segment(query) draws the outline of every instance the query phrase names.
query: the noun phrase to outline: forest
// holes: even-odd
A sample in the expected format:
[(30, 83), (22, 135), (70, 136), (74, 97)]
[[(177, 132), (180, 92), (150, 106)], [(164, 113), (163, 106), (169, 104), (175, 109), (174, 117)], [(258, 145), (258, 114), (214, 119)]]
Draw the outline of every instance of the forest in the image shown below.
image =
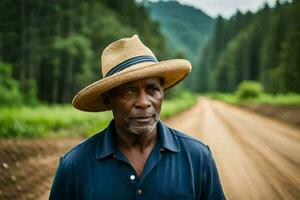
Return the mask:
[[(159, 60), (171, 59), (175, 50), (166, 45), (166, 35), (162, 34), (159, 22), (151, 20), (147, 9), (142, 3), (138, 3), (133, 0), (115, 0), (77, 1), (67, 0), (63, 1), (3, 0), (0, 4), (1, 9), (0, 18), (0, 105), (10, 106), (21, 105), (35, 105), (39, 103), (45, 103), (54, 104), (69, 103), (77, 92), (85, 86), (101, 78), (100, 65), (100, 54), (104, 47), (113, 41), (123, 37), (129, 37), (136, 33), (141, 37), (142, 41), (152, 49)], [(213, 91), (226, 92), (234, 92), (240, 83), (245, 80), (261, 82), (265, 92), (278, 93), (300, 92), (300, 28), (299, 24), (300, 16), (300, 4), (298, 0), (288, 1), (278, 0), (274, 8), (265, 4), (263, 8), (256, 13), (249, 12), (245, 13), (238, 12), (228, 20), (221, 17), (214, 19), (214, 27), (203, 48), (196, 58), (190, 78), (185, 83), (186, 88), (200, 93)]]
[(300, 1), (295, 0), (291, 1), (276, 1), (275, 7), (270, 7), (266, 3), (261, 10), (254, 14), (250, 12), (244, 14), (238, 12), (228, 20), (221, 17), (217, 18), (213, 33), (199, 56), (199, 66), (193, 74), (192, 87), (195, 90), (201, 92), (213, 91), (228, 92), (233, 92), (243, 80), (248, 80), (260, 82), (266, 92), (273, 93), (277, 93), (300, 92), (300, 11)]
[(14, 105), (23, 104), (32, 105), (38, 102), (52, 103), (69, 103), (77, 92), (85, 86), (101, 78), (100, 65), (100, 54), (106, 45), (123, 37), (129, 37), (136, 33), (152, 49), (160, 60), (167, 57), (163, 36), (159, 32), (158, 24), (149, 20), (148, 15), (142, 5), (136, 4), (134, 0), (104, 0), (88, 1), (80, 0), (76, 1), (70, 0), (61, 1), (5, 0), (0, 3), (0, 82), (0, 105)]

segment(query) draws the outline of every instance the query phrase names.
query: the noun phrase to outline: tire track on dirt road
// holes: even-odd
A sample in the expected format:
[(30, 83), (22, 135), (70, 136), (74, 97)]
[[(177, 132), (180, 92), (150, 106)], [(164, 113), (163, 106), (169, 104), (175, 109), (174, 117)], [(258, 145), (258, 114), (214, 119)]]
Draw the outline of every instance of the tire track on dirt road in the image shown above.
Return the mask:
[[(230, 199), (300, 199), (300, 170), (299, 166), (300, 158), (300, 131), (292, 128), (275, 120), (269, 119), (220, 102), (213, 101), (202, 98), (194, 108), (177, 116), (167, 121), (169, 125), (199, 138), (210, 146), (216, 160), (226, 196)], [(182, 124), (189, 124), (188, 129)], [(193, 118), (192, 124), (187, 121)], [(202, 114), (200, 116), (194, 115), (194, 113)]]
[[(265, 184), (269, 185), (277, 196), (277, 199), (299, 199), (299, 180), (294, 176), (297, 175), (297, 165), (293, 162), (288, 162), (291, 160), (281, 152), (282, 149), (280, 145), (276, 146), (279, 148), (273, 148), (267, 143), (260, 140), (259, 136), (254, 136), (253, 132), (254, 133), (258, 133), (258, 131), (255, 132), (251, 131), (251, 135), (249, 134), (252, 127), (247, 127), (247, 124), (239, 123), (238, 119), (232, 118), (231, 113), (225, 112), (216, 107), (214, 109), (216, 114), (224, 123), (228, 128), (230, 133), (244, 149), (244, 151), (248, 156), (250, 158), (256, 158), (251, 160), (253, 164), (259, 172), (261, 176), (265, 177)], [(255, 127), (255, 129), (259, 129), (259, 127)], [(225, 109), (222, 106), (221, 109)], [(226, 116), (223, 114), (226, 113)]]

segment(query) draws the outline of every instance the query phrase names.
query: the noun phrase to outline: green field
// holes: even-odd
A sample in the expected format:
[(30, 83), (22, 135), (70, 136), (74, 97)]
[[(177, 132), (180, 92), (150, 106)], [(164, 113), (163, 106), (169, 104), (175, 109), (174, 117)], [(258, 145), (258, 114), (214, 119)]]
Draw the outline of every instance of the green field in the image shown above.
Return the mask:
[[(111, 112), (93, 113), (89, 113), (76, 110), (70, 105), (60, 105), (42, 106), (31, 107), (9, 108), (0, 108), (0, 138), (15, 137), (59, 137), (80, 135), (87, 136), (94, 134), (105, 128), (112, 118)], [(186, 92), (171, 100), (164, 100), (161, 114), (161, 118), (163, 119), (171, 116), (192, 106), (196, 101), (197, 96)]]
[(210, 93), (204, 95), (207, 96), (213, 99), (225, 101), (225, 102), (235, 104), (246, 104), (259, 103), (263, 104), (287, 106), (291, 105), (296, 106), (300, 106), (300, 94), (296, 93), (280, 94), (273, 94), (263, 93), (259, 94), (259, 96), (254, 98), (242, 99), (238, 98), (236, 94), (226, 93)]

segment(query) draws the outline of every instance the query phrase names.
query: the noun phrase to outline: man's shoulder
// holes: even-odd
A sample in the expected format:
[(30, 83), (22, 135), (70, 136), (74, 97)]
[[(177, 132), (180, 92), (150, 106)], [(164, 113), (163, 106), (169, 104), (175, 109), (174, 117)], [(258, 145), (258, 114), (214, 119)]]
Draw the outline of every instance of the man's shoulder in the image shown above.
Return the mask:
[(172, 132), (174, 134), (177, 139), (179, 143), (180, 147), (185, 149), (188, 151), (199, 153), (206, 153), (204, 154), (210, 153), (210, 149), (209, 146), (199, 139), (198, 139), (178, 130), (167, 126), (171, 133)]
[(87, 158), (88, 158), (93, 151), (95, 151), (97, 144), (97, 140), (98, 142), (101, 136), (101, 132), (100, 132), (84, 140), (80, 143), (74, 147), (69, 150), (60, 158), (61, 162), (69, 163), (80, 162), (82, 159)]

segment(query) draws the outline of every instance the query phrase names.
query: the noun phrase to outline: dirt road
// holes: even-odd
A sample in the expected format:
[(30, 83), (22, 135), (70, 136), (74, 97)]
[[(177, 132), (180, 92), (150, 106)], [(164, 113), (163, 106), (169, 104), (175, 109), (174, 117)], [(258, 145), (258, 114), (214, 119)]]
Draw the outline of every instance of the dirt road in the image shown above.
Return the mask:
[[(291, 127), (274, 120), (219, 102), (203, 99), (199, 99), (197, 105), (190, 109), (167, 121), (170, 126), (190, 134), (200, 139), (209, 145), (214, 155), (219, 171), (224, 190), (228, 199), (241, 200), (270, 199), (274, 200), (281, 199), (300, 199), (300, 130)], [(57, 166), (59, 156), (72, 146), (80, 142), (80, 138), (56, 140), (43, 141), (45, 140), (0, 140), (0, 199), (12, 200), (23, 199), (21, 200), (37, 199), (44, 200), (48, 199), (49, 191), (55, 170)]]
[(218, 166), (220, 175), (224, 190), (228, 199), (236, 199), (240, 200), (249, 199), (270, 199), (274, 200), (279, 199), (300, 199), (300, 131), (292, 128), (277, 121), (260, 116), (226, 104), (219, 102), (201, 99), (196, 106), (174, 118), (167, 121), (170, 126), (191, 134), (195, 137), (199, 138), (210, 146)]

